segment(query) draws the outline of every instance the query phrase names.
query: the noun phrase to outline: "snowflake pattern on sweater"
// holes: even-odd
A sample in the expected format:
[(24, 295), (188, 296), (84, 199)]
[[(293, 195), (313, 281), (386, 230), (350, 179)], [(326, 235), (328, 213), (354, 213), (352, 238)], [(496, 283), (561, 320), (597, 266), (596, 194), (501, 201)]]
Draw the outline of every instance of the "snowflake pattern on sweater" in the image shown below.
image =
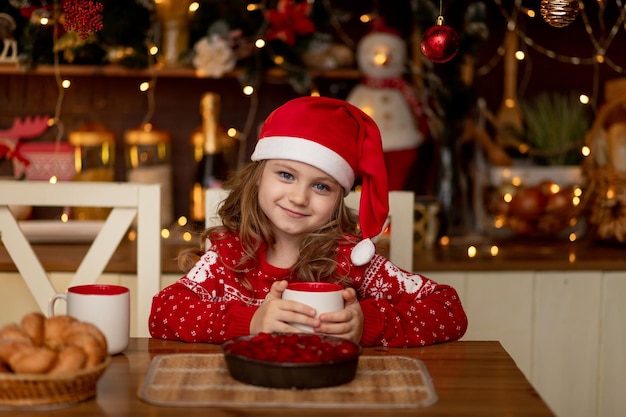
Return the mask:
[[(189, 272), (175, 283), (163, 289), (153, 299), (149, 327), (152, 337), (197, 342), (221, 343), (236, 337), (249, 334), (250, 321), (254, 313), (264, 300), (273, 282), (285, 279), (291, 281), (289, 269), (277, 268), (265, 262), (265, 253), (260, 254), (260, 265), (246, 269), (246, 276), (254, 288), (253, 294), (245, 288), (231, 269), (244, 254), (238, 235), (233, 234), (224, 239), (214, 242)], [(467, 329), (467, 318), (457, 293), (452, 287), (437, 283), (419, 274), (410, 273), (401, 269), (382, 256), (377, 254), (369, 264), (355, 267), (350, 261), (351, 244), (337, 246), (339, 269), (346, 272), (353, 282), (364, 317), (364, 328), (361, 346), (421, 346), (460, 339)]]

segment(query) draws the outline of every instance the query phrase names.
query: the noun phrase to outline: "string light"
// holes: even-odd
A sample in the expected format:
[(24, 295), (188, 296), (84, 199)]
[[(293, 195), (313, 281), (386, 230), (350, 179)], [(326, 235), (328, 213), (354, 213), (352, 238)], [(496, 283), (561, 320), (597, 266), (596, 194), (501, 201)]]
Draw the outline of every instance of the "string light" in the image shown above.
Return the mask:
[[(535, 13), (523, 7), (521, 0), (515, 0), (510, 14), (504, 7), (501, 0), (495, 0), (495, 4), (507, 23), (507, 28), (515, 31), (523, 44), (537, 52), (551, 59), (565, 64), (591, 66), (593, 70), (592, 80), (593, 98), (593, 107), (597, 106), (597, 100), (600, 82), (600, 65), (605, 65), (613, 71), (619, 74), (626, 74), (626, 68), (616, 63), (607, 53), (621, 26), (625, 26), (626, 16), (626, 7), (622, 4), (622, 0), (616, 0), (616, 4), (620, 11), (614, 24), (608, 32), (604, 29), (604, 23), (602, 19), (604, 11), (604, 3), (598, 0), (598, 5), (600, 9), (599, 18), (602, 29), (603, 38), (597, 38), (593, 30), (589, 17), (582, 1), (579, 2), (580, 14), (585, 27), (585, 31), (593, 46), (593, 52), (588, 56), (571, 56), (559, 53), (540, 44), (521, 29), (517, 23), (518, 15), (520, 14), (534, 19)], [(495, 55), (485, 64), (475, 69), (475, 77), (483, 77), (490, 73), (499, 64), (505, 53), (504, 38)], [(582, 104), (590, 104), (591, 100), (588, 101)]]
[(591, 151), (589, 147), (587, 146), (583, 146), (581, 150), (581, 152), (584, 157), (588, 157), (591, 153)]
[[(68, 79), (63, 80), (60, 73), (59, 52), (54, 52), (53, 56), (54, 62), (53, 60), (54, 75), (58, 94), (53, 119), (53, 124), (57, 129), (57, 133), (55, 139), (55, 152), (58, 153), (64, 133), (64, 126), (61, 117), (61, 110), (65, 95), (65, 90), (70, 87), (71, 83)], [(58, 31), (54, 27), (53, 34), (53, 46), (56, 46), (58, 41)], [(53, 13), (54, 22), (59, 22), (59, 11), (57, 7), (55, 7)], [(56, 163), (55, 170), (59, 171), (59, 161), (55, 159)], [(45, 24), (48, 24), (48, 19), (45, 19)], [(40, 19), (43, 25), (44, 18)], [(54, 173), (52, 177), (56, 177)], [(54, 51), (56, 48), (52, 47)]]
[[(565, 63), (576, 65), (592, 65), (598, 62), (598, 57), (601, 56), (602, 63), (606, 62), (615, 71), (621, 73), (626, 72), (624, 68), (615, 64), (612, 60), (608, 59), (605, 54), (622, 24), (626, 18), (626, 7), (622, 6), (621, 1), (617, 0), (617, 4), (621, 8), (621, 12), (605, 40), (601, 43), (595, 36), (587, 14), (582, 2), (580, 2), (580, 9), (586, 32), (589, 36), (595, 49), (594, 55), (588, 58), (558, 54), (558, 53), (537, 43), (520, 29), (519, 25), (515, 25), (515, 30), (524, 43), (538, 52), (552, 59)], [(500, 0), (494, 0), (504, 18), (510, 23), (515, 21), (516, 13), (508, 14)], [(514, 12), (520, 6), (517, 0), (514, 6)], [(483, 69), (480, 73), (484, 73)]]
[(368, 23), (376, 18), (377, 17), (373, 14), (363, 14), (365, 15), (361, 15), (359, 19), (362, 23)]
[(263, 10), (264, 8), (262, 4), (249, 3), (246, 8), (246, 10), (250, 12), (258, 10)]

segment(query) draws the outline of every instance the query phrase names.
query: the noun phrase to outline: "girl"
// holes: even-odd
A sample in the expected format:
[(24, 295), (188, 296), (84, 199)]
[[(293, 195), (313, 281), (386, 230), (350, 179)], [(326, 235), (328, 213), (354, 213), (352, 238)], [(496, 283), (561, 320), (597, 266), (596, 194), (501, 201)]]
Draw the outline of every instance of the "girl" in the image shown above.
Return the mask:
[[(201, 242), (210, 241), (210, 246), (199, 253), (185, 253), (178, 262), (188, 273), (154, 297), (150, 319), (150, 332), (153, 337), (198, 342), (220, 343), (239, 336), (264, 332), (297, 332), (301, 330), (287, 323), (298, 323), (313, 327), (314, 331), (349, 339), (365, 346), (417, 346), (459, 339), (467, 329), (467, 319), (456, 291), (452, 288), (400, 269), (376, 252), (371, 238), (379, 234), (387, 217), (388, 207), (387, 179), (379, 130), (373, 120), (359, 109), (345, 101), (321, 97), (303, 97), (288, 102), (274, 111), (265, 121), (249, 164), (225, 185), (231, 192), (217, 211), (224, 225), (205, 230)], [(345, 308), (339, 312), (321, 314), (317, 319), (313, 309), (303, 304), (280, 298), (288, 283), (295, 281), (327, 281), (343, 284)], [(361, 182), (361, 198), (358, 219), (344, 204), (343, 199), (358, 178)]]

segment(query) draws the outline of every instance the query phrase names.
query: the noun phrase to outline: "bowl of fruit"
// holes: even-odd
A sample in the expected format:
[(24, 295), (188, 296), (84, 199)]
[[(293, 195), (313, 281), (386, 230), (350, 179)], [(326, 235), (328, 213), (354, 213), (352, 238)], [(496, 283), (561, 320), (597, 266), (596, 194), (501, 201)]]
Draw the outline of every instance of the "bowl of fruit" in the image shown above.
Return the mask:
[(541, 237), (557, 237), (568, 236), (572, 233), (583, 235), (585, 226), (581, 215), (583, 192), (582, 180), (577, 167), (566, 171), (552, 169), (552, 167), (528, 167), (526, 168), (492, 170), (491, 182), (484, 192), (484, 204), (486, 217), (486, 228), (488, 232), (499, 237), (516, 236)]
[(238, 381), (254, 385), (273, 388), (300, 389), (320, 388), (341, 385), (351, 381), (355, 378), (359, 357), (363, 349), (357, 344), (341, 338), (313, 333), (260, 333), (230, 340), (221, 345), (228, 370), (231, 376)]

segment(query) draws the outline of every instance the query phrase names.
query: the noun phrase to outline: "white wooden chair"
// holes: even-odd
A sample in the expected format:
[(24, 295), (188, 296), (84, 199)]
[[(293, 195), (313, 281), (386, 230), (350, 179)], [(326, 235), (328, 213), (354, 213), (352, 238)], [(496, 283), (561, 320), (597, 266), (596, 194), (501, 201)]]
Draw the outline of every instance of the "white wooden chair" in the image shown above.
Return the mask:
[[(389, 217), (389, 221), (391, 225), (389, 237), (390, 241), (390, 247), (389, 260), (397, 266), (411, 272), (413, 271), (414, 238), (413, 240), (414, 226), (413, 228), (415, 196), (413, 192), (405, 191), (391, 191), (389, 194), (389, 202), (390, 206)], [(228, 191), (221, 189), (207, 189), (205, 194), (206, 226), (211, 226), (219, 224), (220, 220), (216, 217), (217, 208), (227, 195)], [(353, 191), (345, 198), (346, 205), (352, 209), (358, 212), (360, 197), (360, 193)]]
[(152, 298), (160, 289), (161, 266), (160, 217), (160, 186), (130, 183), (90, 182), (61, 182), (54, 184), (36, 181), (0, 181), (0, 239), (43, 313), (47, 312), (48, 301), (56, 291), (31, 245), (9, 207), (15, 205), (54, 207), (100, 207), (112, 209), (71, 280), (70, 286), (96, 283), (132, 223), (136, 218), (137, 236), (137, 285), (136, 294), (131, 294), (135, 302), (135, 309), (131, 313), (131, 328), (135, 328), (136, 336), (143, 337), (148, 336), (148, 321)]

